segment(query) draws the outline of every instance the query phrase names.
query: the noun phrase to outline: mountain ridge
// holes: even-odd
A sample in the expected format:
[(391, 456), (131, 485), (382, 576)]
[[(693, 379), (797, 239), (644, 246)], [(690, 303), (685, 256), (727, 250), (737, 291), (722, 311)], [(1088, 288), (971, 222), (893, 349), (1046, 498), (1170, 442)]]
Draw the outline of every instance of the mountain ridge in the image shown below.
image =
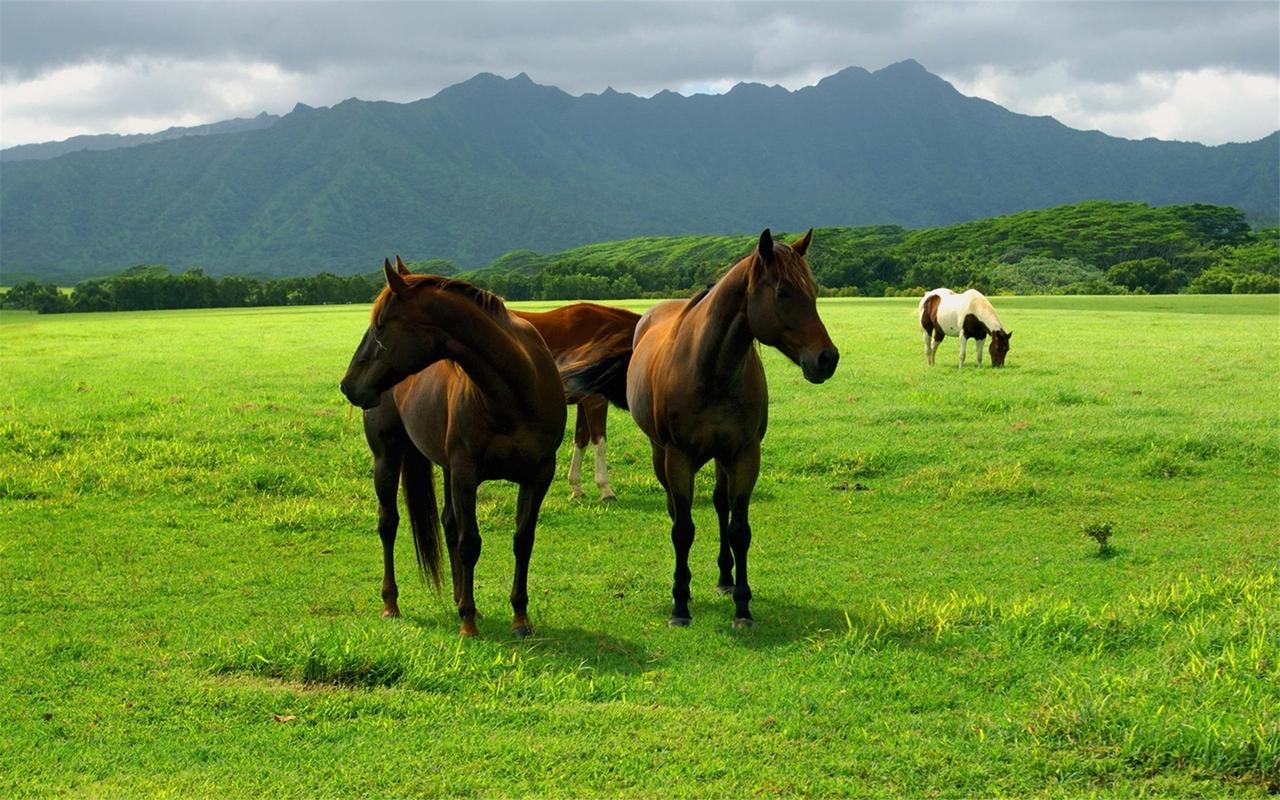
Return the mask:
[(1280, 140), (1275, 133), (1253, 143), (1218, 145), (1123, 139), (1069, 128), (1051, 117), (1030, 117), (963, 94), (911, 60), (871, 72), (852, 66), (799, 90), (742, 83), (721, 95), (658, 93), (648, 99), (614, 91), (574, 96), (521, 74), (507, 79), (486, 72), (410, 104), (349, 99), (330, 107), (298, 106), (266, 129), (211, 137), (189, 137), (105, 152), (72, 154), (47, 161), (0, 163), (0, 269), (9, 273), (43, 271), (83, 277), (142, 262), (203, 266), (215, 273), (246, 271), (282, 275), (327, 268), (348, 274), (397, 249), (477, 267), (517, 247), (551, 251), (589, 242), (634, 236), (889, 223), (919, 228), (1090, 199), (1220, 203), (1274, 216), (1280, 206)]

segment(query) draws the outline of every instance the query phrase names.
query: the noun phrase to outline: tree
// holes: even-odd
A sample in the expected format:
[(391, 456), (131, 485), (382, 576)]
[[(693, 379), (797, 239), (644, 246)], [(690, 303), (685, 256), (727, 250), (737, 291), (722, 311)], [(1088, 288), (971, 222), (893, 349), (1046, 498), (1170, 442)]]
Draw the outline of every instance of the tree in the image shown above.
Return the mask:
[(70, 301), (54, 283), (39, 284), (32, 280), (12, 287), (5, 295), (0, 305), (5, 308), (19, 310), (34, 310), (41, 314), (64, 312), (70, 310)]
[(1189, 290), (1193, 293), (1202, 294), (1228, 294), (1232, 292), (1235, 278), (1231, 273), (1221, 268), (1216, 268), (1205, 271), (1190, 282)]
[(1232, 294), (1268, 294), (1280, 292), (1280, 277), (1256, 272), (1243, 275), (1237, 278), (1234, 283), (1232, 289)]

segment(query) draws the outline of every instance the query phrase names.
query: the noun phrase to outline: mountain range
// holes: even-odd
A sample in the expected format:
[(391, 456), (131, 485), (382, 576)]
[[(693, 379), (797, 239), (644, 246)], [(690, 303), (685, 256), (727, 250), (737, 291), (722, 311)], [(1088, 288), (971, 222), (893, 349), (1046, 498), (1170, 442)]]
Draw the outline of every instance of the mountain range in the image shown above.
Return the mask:
[(348, 100), (326, 109), (299, 105), (266, 128), (0, 164), (0, 269), (6, 282), (17, 276), (70, 281), (145, 262), (265, 275), (366, 272), (392, 252), (416, 259), (446, 258), (464, 267), (481, 265), (512, 249), (556, 250), (596, 241), (643, 235), (734, 232), (883, 223), (932, 226), (1096, 198), (1163, 204), (1201, 202), (1231, 205), (1271, 220), (1280, 214), (1280, 134), (1249, 143), (1215, 146), (1153, 140), (1134, 141), (1072, 129), (1051, 118), (1020, 115), (981, 99), (968, 97), (912, 60), (871, 72), (853, 66), (800, 90), (741, 83), (723, 95), (683, 96), (666, 90), (648, 99), (612, 91), (574, 96), (521, 75), (507, 79), (485, 73), (419, 101), (404, 104)]
[(172, 127), (155, 133), (137, 134), (96, 134), (75, 136), (65, 140), (19, 145), (0, 150), (0, 161), (45, 160), (73, 152), (110, 150), (125, 147), (130, 147), (189, 136), (200, 136), (256, 130), (269, 127), (279, 120), (279, 116), (262, 112), (251, 118), (238, 118), (202, 125), (186, 127)]

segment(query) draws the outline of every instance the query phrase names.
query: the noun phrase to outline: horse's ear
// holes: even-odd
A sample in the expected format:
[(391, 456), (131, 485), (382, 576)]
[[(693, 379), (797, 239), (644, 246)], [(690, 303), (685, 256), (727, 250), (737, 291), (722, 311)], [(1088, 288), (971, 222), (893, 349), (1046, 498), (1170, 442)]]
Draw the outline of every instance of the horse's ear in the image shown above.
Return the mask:
[(411, 272), (401, 259), (400, 255), (397, 253), (396, 260), (396, 267), (397, 271), (401, 276), (405, 276), (411, 274)]
[(770, 229), (766, 228), (761, 233), (758, 245), (758, 252), (763, 262), (767, 264), (772, 264), (776, 258), (773, 241)]
[(810, 228), (801, 238), (790, 244), (790, 248), (800, 256), (804, 256), (807, 249), (811, 242), (814, 228)]
[(1011, 339), (1012, 334), (1011, 329), (1010, 331), (1006, 331), (1006, 339)]
[(404, 295), (408, 290), (408, 286), (404, 278), (392, 265), (389, 259), (384, 258), (384, 271), (388, 285), (396, 295)]

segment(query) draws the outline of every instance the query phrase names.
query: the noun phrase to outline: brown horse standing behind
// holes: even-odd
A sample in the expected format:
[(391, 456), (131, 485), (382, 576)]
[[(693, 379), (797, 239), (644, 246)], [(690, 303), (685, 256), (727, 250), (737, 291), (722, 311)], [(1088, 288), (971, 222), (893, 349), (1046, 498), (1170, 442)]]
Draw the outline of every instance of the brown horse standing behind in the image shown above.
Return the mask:
[[(579, 356), (584, 345), (598, 353), (601, 347), (611, 352), (615, 361), (615, 385), (607, 389), (617, 402), (623, 402), (625, 394), (626, 362), (630, 359), (633, 334), (641, 315), (628, 310), (584, 302), (569, 305), (546, 312), (514, 311), (510, 313), (532, 323), (542, 336), (559, 364), (572, 364)], [(577, 406), (574, 447), (568, 478), (574, 498), (582, 498), (581, 467), (586, 445), (594, 444), (594, 466), (595, 480), (604, 501), (613, 501), (616, 497), (608, 482), (606, 459), (606, 432), (608, 401), (604, 393), (578, 397), (571, 394), (567, 398), (570, 404)]]
[[(760, 236), (758, 248), (729, 269), (713, 287), (689, 300), (664, 302), (645, 314), (638, 325), (627, 382), (627, 397), (632, 415), (651, 440), (655, 473), (666, 490), (676, 561), (670, 624), (683, 627), (691, 623), (688, 554), (695, 535), (691, 509), (695, 473), (710, 459), (716, 461), (716, 483), (713, 497), (720, 527), (719, 590), (734, 593), (736, 627), (752, 625), (746, 555), (751, 541), (748, 507), (760, 466), (760, 443), (766, 432), (768, 401), (764, 369), (754, 346), (756, 341), (775, 347), (800, 366), (809, 382), (822, 383), (834, 373), (839, 357), (816, 310), (816, 284), (804, 257), (812, 237), (812, 230), (790, 245), (774, 243), (768, 228)], [(595, 374), (589, 367), (570, 380), (589, 387)]]
[[(527, 578), (539, 510), (554, 474), (556, 451), (563, 436), (566, 414), (562, 383), (550, 352), (532, 325), (509, 314), (500, 298), (464, 282), (431, 275), (410, 275), (397, 256), (397, 269), (383, 262), (388, 285), (374, 303), (370, 324), (340, 385), (349, 401), (364, 409), (365, 434), (374, 456), (374, 484), (379, 503), (379, 531), (384, 552), (383, 616), (400, 616), (394, 568), (394, 543), (398, 524), (397, 477), (403, 482), (417, 556), (423, 571), (439, 583), (439, 521), (443, 521), (462, 636), (477, 635), (473, 575), (482, 546), (476, 516), (476, 492), (481, 481), (501, 479), (519, 484), (514, 542), (515, 571), (511, 593), (514, 634), (529, 634)], [(443, 468), (444, 512), (437, 518), (432, 463)]]

